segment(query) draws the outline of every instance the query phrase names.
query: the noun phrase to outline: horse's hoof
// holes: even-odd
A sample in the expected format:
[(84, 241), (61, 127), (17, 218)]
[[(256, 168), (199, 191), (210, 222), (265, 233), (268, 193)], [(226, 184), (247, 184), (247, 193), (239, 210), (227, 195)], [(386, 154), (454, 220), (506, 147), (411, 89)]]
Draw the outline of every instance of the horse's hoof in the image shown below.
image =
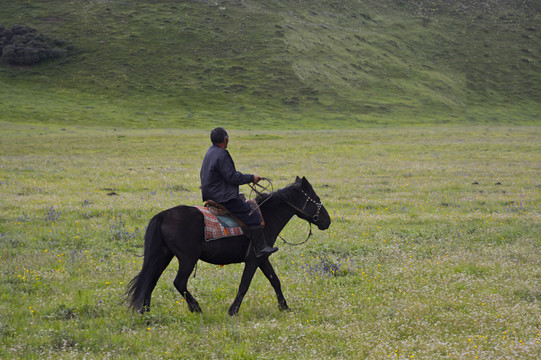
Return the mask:
[(283, 299), (279, 299), (278, 304), (280, 310), (283, 311), (292, 311), (287, 304), (286, 300), (282, 298)]
[(239, 310), (240, 309), (234, 309), (230, 308), (228, 311), (228, 314), (231, 316), (238, 316)]
[(189, 306), (189, 308), (190, 312), (195, 313), (202, 313), (202, 310), (199, 305), (194, 305), (196, 306)]

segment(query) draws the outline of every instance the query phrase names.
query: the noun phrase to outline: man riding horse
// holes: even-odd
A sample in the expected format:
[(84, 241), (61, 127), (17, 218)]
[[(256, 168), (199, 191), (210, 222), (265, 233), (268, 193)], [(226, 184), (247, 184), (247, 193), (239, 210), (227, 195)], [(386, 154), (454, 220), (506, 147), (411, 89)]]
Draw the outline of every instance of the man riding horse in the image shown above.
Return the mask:
[(239, 192), (239, 185), (247, 184), (251, 182), (258, 183), (262, 178), (256, 174), (244, 174), (236, 170), (234, 162), (227, 149), (229, 138), (227, 131), (223, 127), (219, 127), (212, 130), (211, 135), (212, 146), (207, 151), (203, 161), (200, 173), (202, 197), (204, 201), (211, 200), (220, 204), (226, 208), (230, 213), (238, 218), (248, 226), (249, 231), (249, 235), (254, 245), (255, 252), (257, 257), (261, 257), (268, 256), (277, 251), (278, 248), (268, 246), (265, 240), (263, 228), (258, 212), (252, 210), (251, 206), (241, 199)]

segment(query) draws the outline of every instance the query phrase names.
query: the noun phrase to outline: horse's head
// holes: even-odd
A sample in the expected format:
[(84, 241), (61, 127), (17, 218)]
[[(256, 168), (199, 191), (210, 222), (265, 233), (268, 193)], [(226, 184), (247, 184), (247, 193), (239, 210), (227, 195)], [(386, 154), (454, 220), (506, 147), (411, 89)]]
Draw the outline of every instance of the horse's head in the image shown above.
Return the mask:
[(331, 221), (329, 214), (323, 205), (319, 197), (314, 190), (312, 186), (305, 177), (301, 178), (297, 177), (295, 182), (291, 187), (298, 193), (291, 199), (295, 202), (290, 204), (296, 211), (297, 216), (317, 226), (321, 230), (325, 230), (329, 228)]

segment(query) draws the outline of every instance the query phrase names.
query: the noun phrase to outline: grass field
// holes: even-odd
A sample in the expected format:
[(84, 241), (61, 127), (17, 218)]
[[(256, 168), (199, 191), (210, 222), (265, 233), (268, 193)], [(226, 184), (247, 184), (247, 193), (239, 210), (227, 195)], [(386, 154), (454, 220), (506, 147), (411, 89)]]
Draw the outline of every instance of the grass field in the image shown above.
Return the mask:
[[(0, 359), (383, 359), (541, 359), (541, 107), (541, 41), (539, 1), (396, 0), (286, 1), (265, 2), (249, 0), (146, 1), (37, 0), (4, 2), (0, 16), (2, 47), (14, 25), (28, 25), (66, 47), (66, 57), (32, 66), (0, 63)], [(236, 318), (226, 315), (240, 281), (243, 265), (217, 266), (200, 263), (188, 286), (203, 308), (204, 314), (191, 314), (172, 284), (178, 264), (169, 265), (154, 293), (150, 314), (131, 314), (123, 300), (126, 286), (142, 265), (143, 234), (152, 215), (178, 204), (199, 205), (199, 165), (209, 144), (208, 131), (219, 124), (231, 130), (231, 151), (239, 170), (271, 177), (276, 189), (286, 186), (298, 175), (309, 178), (334, 220), (329, 231), (317, 231), (309, 243), (296, 247), (281, 244), (272, 259), (292, 312), (279, 312), (270, 283), (258, 272)], [(297, 218), (286, 227), (283, 235), (293, 243), (304, 240), (309, 226)]]
[[(277, 189), (293, 181), (296, 175), (304, 175), (312, 182), (334, 220), (328, 232), (317, 231), (309, 243), (295, 248), (279, 243), (280, 251), (271, 257), (292, 312), (280, 313), (271, 287), (261, 273), (257, 273), (237, 318), (226, 315), (240, 280), (242, 265), (218, 266), (200, 263), (188, 286), (203, 308), (203, 314), (191, 314), (174, 288), (175, 262), (165, 271), (154, 293), (152, 312), (143, 316), (129, 312), (123, 301), (124, 288), (142, 265), (142, 237), (149, 219), (160, 210), (179, 204), (200, 204), (198, 175), (200, 163), (208, 144), (207, 130), (130, 130), (2, 123), (0, 127), (0, 359), (84, 358), (215, 359), (532, 359), (541, 357), (541, 130), (538, 126), (398, 127), (359, 130), (299, 131), (231, 131), (230, 149), (239, 170), (269, 176)], [(290, 241), (300, 241), (306, 236), (307, 224), (295, 219), (283, 232)]]

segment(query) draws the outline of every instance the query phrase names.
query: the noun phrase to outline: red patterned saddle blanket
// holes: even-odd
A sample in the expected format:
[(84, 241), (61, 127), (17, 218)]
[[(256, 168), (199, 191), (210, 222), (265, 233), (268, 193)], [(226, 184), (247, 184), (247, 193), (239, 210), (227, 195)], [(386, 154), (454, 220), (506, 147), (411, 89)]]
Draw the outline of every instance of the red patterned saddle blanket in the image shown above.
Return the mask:
[[(210, 241), (228, 237), (244, 235), (246, 233), (242, 228), (247, 226), (239, 220), (235, 218), (221, 205), (212, 201), (208, 201), (204, 206), (196, 206), (196, 208), (202, 212), (205, 222), (205, 240)], [(250, 205), (260, 216), (262, 225), (264, 226), (264, 221), (261, 213), (255, 201), (247, 201)]]
[(215, 240), (227, 237), (243, 235), (244, 233), (240, 225), (229, 215), (216, 215), (209, 207), (203, 206), (196, 206), (202, 213), (204, 217), (205, 223), (205, 240), (208, 241)]

